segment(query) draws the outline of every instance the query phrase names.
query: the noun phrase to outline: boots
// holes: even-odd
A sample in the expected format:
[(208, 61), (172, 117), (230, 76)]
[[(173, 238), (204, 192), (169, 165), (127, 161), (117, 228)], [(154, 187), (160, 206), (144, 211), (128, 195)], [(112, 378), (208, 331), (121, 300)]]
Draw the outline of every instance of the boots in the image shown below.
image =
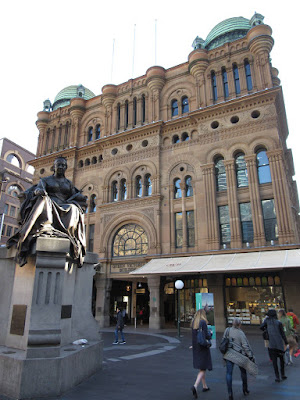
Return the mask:
[(248, 389), (247, 385), (243, 385), (243, 392), (244, 396), (247, 396), (250, 392)]

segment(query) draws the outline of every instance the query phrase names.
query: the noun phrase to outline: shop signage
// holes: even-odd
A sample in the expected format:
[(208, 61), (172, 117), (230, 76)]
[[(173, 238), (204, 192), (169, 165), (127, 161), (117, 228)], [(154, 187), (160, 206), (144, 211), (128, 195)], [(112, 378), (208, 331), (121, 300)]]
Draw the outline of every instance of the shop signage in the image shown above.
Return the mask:
[(145, 292), (145, 288), (141, 288), (143, 289), (136, 289), (136, 294), (145, 294), (146, 290)]
[(203, 309), (206, 311), (206, 314), (208, 322), (208, 327), (212, 332), (212, 338), (211, 342), (212, 344), (211, 348), (216, 348), (216, 332), (215, 325), (214, 304), (214, 297), (213, 293), (197, 293), (195, 294), (196, 298), (196, 310)]
[(127, 262), (129, 263), (124, 263), (112, 264), (110, 268), (110, 273), (113, 274), (120, 274), (129, 273), (143, 266), (144, 264), (144, 262), (138, 262), (140, 263), (134, 262)]

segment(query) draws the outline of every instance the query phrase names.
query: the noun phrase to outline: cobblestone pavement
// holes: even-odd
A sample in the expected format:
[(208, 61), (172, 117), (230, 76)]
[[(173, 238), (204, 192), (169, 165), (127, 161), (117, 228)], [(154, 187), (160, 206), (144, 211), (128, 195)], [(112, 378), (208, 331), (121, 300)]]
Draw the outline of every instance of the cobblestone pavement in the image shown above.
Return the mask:
[[(192, 400), (193, 398), (190, 388), (194, 382), (197, 372), (192, 366), (192, 353), (189, 347), (191, 343), (191, 334), (189, 329), (181, 329), (182, 336), (179, 341), (176, 329), (162, 330), (158, 332), (150, 331), (145, 327), (139, 327), (135, 330), (126, 326), (125, 331), (126, 344), (111, 345), (114, 340), (113, 328), (102, 329), (102, 336), (104, 343), (104, 359), (103, 368), (94, 375), (62, 396), (51, 400), (92, 400), (96, 399), (111, 400), (133, 400), (137, 399), (148, 400)], [(247, 336), (254, 351), (259, 368), (259, 374), (256, 378), (248, 377), (250, 394), (247, 398), (256, 400), (281, 399), (300, 399), (300, 357), (294, 359), (294, 365), (286, 367), (287, 381), (275, 383), (274, 372), (262, 339), (261, 332), (251, 332)], [(211, 400), (228, 399), (225, 380), (225, 369), (221, 354), (218, 349), (212, 349), (213, 371), (207, 372), (207, 383), (211, 390), (205, 393), (199, 388), (199, 399)], [(235, 366), (233, 380), (234, 400), (244, 399), (239, 369)]]

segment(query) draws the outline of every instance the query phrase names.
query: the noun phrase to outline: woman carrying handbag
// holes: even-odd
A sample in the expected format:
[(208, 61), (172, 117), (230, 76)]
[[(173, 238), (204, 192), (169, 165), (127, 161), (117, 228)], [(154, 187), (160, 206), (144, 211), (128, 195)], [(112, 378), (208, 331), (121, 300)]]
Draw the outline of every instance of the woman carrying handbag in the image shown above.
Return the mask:
[(232, 381), (232, 377), (233, 369), (235, 364), (239, 366), (241, 373), (243, 393), (245, 396), (250, 393), (248, 389), (247, 378), (247, 372), (253, 375), (257, 375), (258, 371), (257, 367), (254, 360), (254, 356), (252, 350), (244, 332), (240, 329), (241, 327), (241, 320), (238, 318), (234, 318), (232, 323), (232, 327), (225, 330), (222, 341), (226, 338), (229, 339), (228, 343), (227, 350), (223, 357), (226, 363), (226, 378), (229, 400), (233, 400)]
[[(192, 339), (193, 359), (193, 367), (199, 371), (196, 380), (194, 384), (191, 388), (194, 398), (198, 398), (197, 388), (201, 381), (203, 386), (202, 392), (210, 390), (206, 383), (206, 370), (212, 370), (212, 363), (210, 351), (210, 340), (212, 335), (210, 331), (208, 331), (206, 313), (204, 309), (199, 309), (196, 313), (193, 320), (191, 325), (192, 329)], [(199, 344), (200, 341), (202, 345)]]

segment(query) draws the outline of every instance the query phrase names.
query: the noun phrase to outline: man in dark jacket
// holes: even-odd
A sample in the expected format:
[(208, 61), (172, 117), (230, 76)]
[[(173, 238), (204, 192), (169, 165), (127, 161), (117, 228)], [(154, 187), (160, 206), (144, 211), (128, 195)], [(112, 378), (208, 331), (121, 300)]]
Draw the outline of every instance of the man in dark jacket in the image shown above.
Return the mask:
[(115, 331), (115, 342), (114, 340), (113, 344), (119, 344), (119, 335), (118, 333), (120, 330), (122, 342), (121, 340), (120, 344), (125, 344), (126, 342), (124, 338), (123, 330), (124, 326), (124, 322), (122, 312), (117, 306), (116, 313), (117, 311), (117, 317), (116, 315), (117, 321)]
[(288, 343), (283, 327), (282, 323), (277, 319), (277, 314), (275, 309), (268, 309), (267, 316), (259, 328), (263, 330), (267, 330), (269, 338), (269, 342), (268, 346), (269, 350), (269, 354), (272, 361), (275, 374), (275, 381), (280, 383), (280, 379), (277, 360), (279, 358), (280, 362), (281, 374), (281, 379), (284, 380), (288, 378), (285, 375), (284, 358), (284, 354)]

